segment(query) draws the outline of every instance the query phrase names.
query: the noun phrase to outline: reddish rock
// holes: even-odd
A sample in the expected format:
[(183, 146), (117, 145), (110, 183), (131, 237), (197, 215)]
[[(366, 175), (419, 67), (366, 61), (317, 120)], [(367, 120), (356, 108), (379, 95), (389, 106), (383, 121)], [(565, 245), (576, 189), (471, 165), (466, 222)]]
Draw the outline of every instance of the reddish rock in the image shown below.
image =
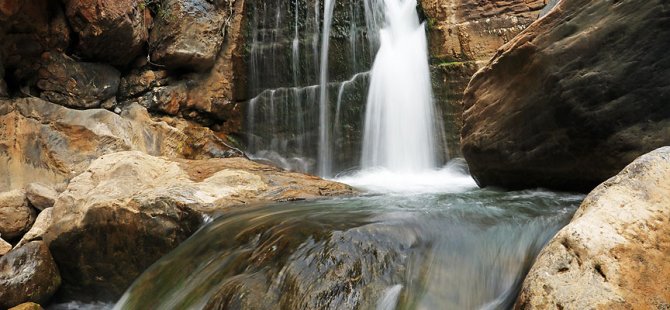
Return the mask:
[(100, 61), (120, 66), (124, 66), (134, 60), (142, 51), (148, 37), (148, 26), (145, 22), (145, 8), (143, 0), (66, 0), (65, 4), (67, 17), (73, 29), (77, 34), (79, 39), (77, 49), (84, 56), (94, 61)]

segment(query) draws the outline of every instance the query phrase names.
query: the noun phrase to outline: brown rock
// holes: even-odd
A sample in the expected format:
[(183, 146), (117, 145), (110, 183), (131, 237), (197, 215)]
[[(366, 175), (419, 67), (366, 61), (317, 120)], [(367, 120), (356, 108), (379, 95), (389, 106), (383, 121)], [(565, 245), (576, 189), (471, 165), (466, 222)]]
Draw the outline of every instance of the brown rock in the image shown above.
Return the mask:
[(96, 0), (92, 1), (74, 0), (67, 0), (66, 5), (66, 15), (73, 29), (77, 34), (79, 39), (77, 48), (81, 54), (91, 59), (116, 65), (123, 66), (134, 60), (142, 51), (148, 37), (147, 31), (149, 27), (145, 22), (145, 12), (144, 1), (132, 0)]
[(12, 245), (6, 241), (1, 238), (0, 239), (0, 257), (6, 254), (12, 249)]
[(24, 98), (0, 103), (0, 150), (0, 191), (11, 189), (23, 188), (30, 183), (39, 182), (49, 186), (66, 182), (86, 169), (92, 160), (104, 154), (129, 150), (139, 150), (149, 154), (173, 157), (196, 158), (223, 157), (230, 148), (226, 144), (223, 137), (218, 137), (209, 129), (184, 120), (169, 122), (153, 120), (144, 108), (133, 105), (126, 108), (119, 115), (109, 111), (96, 109), (88, 110), (73, 110), (35, 98)]
[(670, 147), (665, 147), (640, 157), (618, 174), (599, 186), (588, 195), (570, 223), (558, 233), (540, 254), (525, 280), (515, 308), (520, 309), (662, 309), (670, 305), (670, 262), (667, 257), (670, 252)]
[(14, 307), (13, 307), (8, 310), (43, 310), (43, 308), (38, 304), (30, 302), (26, 303), (24, 303)]
[(52, 187), (39, 183), (32, 183), (27, 186), (25, 190), (27, 199), (33, 207), (41, 211), (52, 207), (58, 194)]
[(224, 22), (227, 17), (227, 11), (219, 8), (205, 0), (167, 0), (162, 2), (159, 14), (154, 21), (154, 27), (151, 33), (149, 41), (152, 62), (164, 65), (171, 69), (183, 69), (201, 71), (209, 69), (213, 64), (223, 41)]
[(614, 3), (568, 0), (561, 2), (548, 14), (504, 46), (490, 63), (472, 78), (465, 95), (464, 126), (461, 133), (463, 153), (469, 164), (471, 172), (481, 186), (495, 185), (510, 188), (543, 187), (587, 191), (613, 175), (637, 157), (658, 147), (670, 144), (670, 110), (666, 107), (670, 94), (670, 57), (667, 52), (670, 39), (670, 28), (667, 23), (667, 3), (661, 0), (640, 2), (628, 0)]
[(121, 79), (118, 96), (123, 99), (136, 97), (145, 93), (149, 92), (152, 88), (166, 85), (168, 82), (168, 72), (164, 70), (158, 70), (156, 71), (148, 69), (143, 70), (133, 69), (131, 73)]
[(49, 208), (39, 213), (34, 223), (28, 232), (23, 236), (19, 242), (15, 247), (16, 248), (20, 247), (25, 244), (29, 242), (39, 240), (43, 240), (43, 236), (47, 229), (53, 221), (53, 208)]
[(35, 220), (36, 214), (35, 210), (29, 206), (24, 192), (20, 190), (15, 190), (8, 192), (0, 193), (0, 234), (4, 238), (11, 241), (12, 240), (21, 237), (24, 233), (28, 231)]
[(154, 157), (135, 151), (105, 155), (94, 161), (86, 171), (72, 180), (65, 192), (60, 195), (53, 210), (54, 223), (50, 226), (44, 236), (62, 272), (64, 281), (62, 292), (68, 298), (106, 299), (115, 300), (131, 283), (146, 268), (189, 236), (200, 226), (204, 214), (223, 210), (233, 206), (250, 203), (313, 198), (323, 196), (353, 194), (352, 189), (346, 185), (323, 180), (316, 177), (282, 171), (276, 168), (259, 164), (240, 158), (199, 160), (176, 160)]
[(39, 241), (31, 242), (0, 257), (0, 308), (9, 308), (29, 301), (44, 304), (48, 302), (60, 285), (61, 279), (59, 275), (58, 269), (52, 258), (48, 248), (44, 242)]
[(42, 91), (41, 98), (63, 105), (76, 108), (92, 108), (99, 107), (101, 103), (115, 96), (119, 86), (120, 74), (117, 70), (110, 66), (102, 64), (78, 62), (63, 54), (53, 53), (45, 53), (42, 58), (43, 60), (43, 67), (39, 70), (37, 86)]

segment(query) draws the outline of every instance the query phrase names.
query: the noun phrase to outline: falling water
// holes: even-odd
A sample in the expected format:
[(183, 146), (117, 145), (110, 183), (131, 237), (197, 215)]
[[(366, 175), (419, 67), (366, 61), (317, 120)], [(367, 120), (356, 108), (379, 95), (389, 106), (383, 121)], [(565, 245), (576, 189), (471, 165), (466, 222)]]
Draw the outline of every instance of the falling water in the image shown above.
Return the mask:
[(415, 172), (436, 168), (434, 116), (427, 47), (424, 24), (420, 24), (415, 8), (417, 0), (386, 0), (386, 26), (380, 30), (380, 47), (373, 65), (365, 119), (362, 166), (366, 168), (383, 167), (393, 171), (406, 172)]
[(328, 95), (328, 57), (331, 27), (332, 23), (332, 16), (335, 3), (334, 0), (325, 0), (324, 7), (324, 23), (321, 47), (320, 80), (320, 106), (319, 120), (320, 124), (319, 131), (319, 149), (318, 154), (319, 162), (319, 175), (324, 176), (330, 176), (331, 172), (331, 152), (330, 141), (329, 110), (328, 104), (329, 100)]

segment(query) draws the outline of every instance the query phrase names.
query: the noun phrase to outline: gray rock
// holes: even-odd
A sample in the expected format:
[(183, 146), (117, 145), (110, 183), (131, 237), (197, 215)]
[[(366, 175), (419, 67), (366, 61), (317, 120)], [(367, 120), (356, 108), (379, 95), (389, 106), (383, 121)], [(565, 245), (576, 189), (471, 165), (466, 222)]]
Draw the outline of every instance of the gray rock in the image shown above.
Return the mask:
[(96, 63), (78, 62), (63, 54), (46, 52), (42, 57), (42, 66), (38, 74), (37, 87), (42, 91), (40, 97), (49, 101), (73, 108), (94, 108), (99, 107), (101, 103), (115, 96), (118, 90), (120, 74), (116, 69), (108, 65)]
[(36, 214), (35, 210), (30, 207), (26, 198), (25, 192), (21, 190), (15, 190), (7, 192), (0, 193), (0, 235), (10, 241), (21, 237), (26, 232), (29, 230), (35, 220)]
[(58, 194), (52, 187), (39, 183), (31, 183), (25, 188), (27, 198), (31, 205), (35, 208), (41, 211), (45, 209), (53, 207), (54, 202), (58, 195)]
[(0, 308), (6, 309), (27, 302), (34, 302), (42, 304), (46, 304), (60, 286), (61, 279), (57, 267), (52, 258), (48, 248), (44, 242), (40, 241), (34, 241), (11, 251), (0, 258)]
[(666, 309), (670, 304), (670, 261), (667, 256), (670, 251), (670, 147), (665, 147), (642, 156), (629, 165), (625, 169), (596, 188), (587, 196), (570, 223), (555, 236), (539, 255), (525, 280), (516, 305), (518, 309)]
[(171, 69), (182, 69), (204, 71), (212, 67), (223, 42), (223, 29), (227, 12), (204, 0), (167, 0), (162, 2), (162, 13), (157, 16), (154, 22), (154, 27), (151, 32), (149, 40), (152, 61), (166, 66)]

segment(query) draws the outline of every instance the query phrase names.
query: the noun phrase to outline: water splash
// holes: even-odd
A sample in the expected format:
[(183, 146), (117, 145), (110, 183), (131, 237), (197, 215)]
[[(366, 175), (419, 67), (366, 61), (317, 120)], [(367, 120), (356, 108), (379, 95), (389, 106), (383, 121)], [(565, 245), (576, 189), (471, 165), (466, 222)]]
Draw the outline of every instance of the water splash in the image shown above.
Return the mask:
[(386, 26), (379, 32), (380, 46), (371, 72), (371, 81), (367, 104), (363, 145), (363, 155), (361, 163), (363, 168), (375, 168), (382, 167), (392, 171), (405, 172), (427, 171), (437, 166), (434, 121), (434, 111), (428, 61), (427, 42), (425, 32), (425, 24), (420, 24), (416, 10), (416, 0), (385, 0), (385, 8)]

